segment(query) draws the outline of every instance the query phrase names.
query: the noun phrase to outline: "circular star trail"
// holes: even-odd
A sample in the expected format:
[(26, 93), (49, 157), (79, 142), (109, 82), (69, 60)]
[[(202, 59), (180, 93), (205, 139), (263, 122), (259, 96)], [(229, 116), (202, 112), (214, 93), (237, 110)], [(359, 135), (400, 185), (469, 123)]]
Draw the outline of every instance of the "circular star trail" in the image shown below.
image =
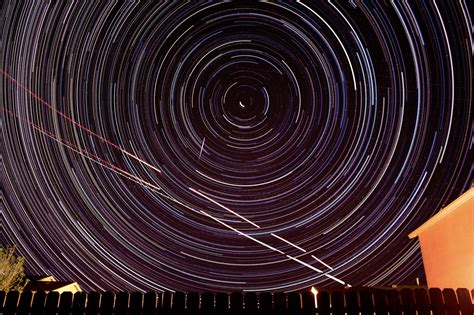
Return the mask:
[(406, 236), (441, 208), (470, 187), (471, 177), (472, 25), (465, 2), (450, 1), (410, 3), (214, 3), (27, 3), (7, 1), (2, 8), (0, 71), (1, 79), (2, 185), (1, 244), (14, 244), (26, 258), (28, 274), (54, 274), (57, 278), (77, 281), (85, 290), (282, 291), (318, 286), (414, 284), (415, 278), (424, 276), (418, 243)]

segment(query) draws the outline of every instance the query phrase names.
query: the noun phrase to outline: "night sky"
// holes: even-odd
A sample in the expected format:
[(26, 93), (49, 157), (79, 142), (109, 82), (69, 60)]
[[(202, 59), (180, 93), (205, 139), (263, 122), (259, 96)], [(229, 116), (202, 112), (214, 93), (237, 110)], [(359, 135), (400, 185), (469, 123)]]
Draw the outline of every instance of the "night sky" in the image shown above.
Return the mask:
[(472, 24), (465, 1), (367, 2), (228, 3), (149, 3), (41, 2), (5, 1), (1, 10), (0, 74), (1, 156), (1, 245), (15, 244), (19, 254), (25, 256), (28, 274), (51, 274), (60, 279), (77, 281), (84, 290), (285, 291), (318, 286), (415, 284), (415, 278), (425, 278), (418, 240), (409, 240), (407, 235), (472, 185)]

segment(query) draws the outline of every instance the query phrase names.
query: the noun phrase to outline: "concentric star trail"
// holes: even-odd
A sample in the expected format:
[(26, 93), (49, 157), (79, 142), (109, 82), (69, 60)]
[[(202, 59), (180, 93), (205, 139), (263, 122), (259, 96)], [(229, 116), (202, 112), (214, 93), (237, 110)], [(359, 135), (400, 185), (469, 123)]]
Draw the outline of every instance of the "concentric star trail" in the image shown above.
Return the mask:
[(409, 2), (300, 2), (132, 3), (62, 2), (56, 3), (5, 1), (1, 13), (0, 59), (1, 173), (0, 243), (16, 245), (20, 254), (26, 257), (27, 274), (53, 274), (60, 279), (78, 281), (84, 290), (283, 291), (325, 286), (413, 284), (416, 277), (424, 278), (419, 247), (407, 235), (472, 185), (472, 21), (465, 1)]

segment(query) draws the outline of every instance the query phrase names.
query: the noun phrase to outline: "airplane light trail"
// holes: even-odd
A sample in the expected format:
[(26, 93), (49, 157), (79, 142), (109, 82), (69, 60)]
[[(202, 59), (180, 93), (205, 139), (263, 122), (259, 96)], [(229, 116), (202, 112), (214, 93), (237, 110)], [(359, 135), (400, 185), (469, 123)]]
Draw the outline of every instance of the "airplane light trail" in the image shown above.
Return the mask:
[[(9, 110), (2, 108), (2, 110), (15, 117), (29, 124), (34, 129), (52, 139), (60, 144), (85, 157), (92, 160), (106, 168), (111, 170), (131, 180), (139, 183), (169, 200), (177, 203), (196, 213), (199, 213), (215, 221), (238, 234), (247, 238), (273, 251), (277, 252), (298, 263), (319, 273), (322, 273), (322, 271), (292, 256), (288, 255), (284, 252), (241, 231), (225, 223), (221, 220), (204, 211), (195, 209), (180, 202), (171, 196), (160, 193), (158, 192), (163, 190), (161, 188), (126, 171), (121, 168), (74, 144), (35, 124), (28, 120), (20, 117)], [(192, 188), (188, 188), (193, 192), (217, 205), (254, 226), (260, 228), (258, 225), (226, 207), (209, 197), (198, 191)], [(273, 233), (271, 233), (272, 236), (306, 253), (304, 249)], [(324, 275), (340, 283), (345, 284), (342, 280), (336, 278), (324, 272)], [(317, 259), (316, 257), (312, 256), (313, 258)]]
[(260, 226), (249, 220), (243, 216), (228, 208), (216, 201), (204, 194), (192, 188), (190, 188), (188, 189), (195, 193), (213, 203), (224, 209), (229, 212), (233, 214), (252, 225), (257, 228), (260, 228)]
[(333, 268), (324, 262), (313, 255), (310, 256), (325, 266), (331, 270), (333, 270)]
[(304, 249), (296, 245), (281, 237), (273, 233), (271, 233), (271, 235), (277, 238), (294, 247), (300, 250), (301, 251), (306, 253), (307, 251)]
[(144, 165), (150, 168), (159, 173), (162, 173), (159, 169), (142, 159), (130, 152), (124, 149), (112, 142), (96, 133), (63, 113), (32, 91), (13, 77), (7, 73), (2, 69), (0, 69), (0, 74), (1, 74), (20, 88), (26, 92), (41, 103), (48, 107), (51, 110), (68, 121), (79, 127), (81, 129), (87, 132), (96, 138), (108, 144), (130, 157), (138, 161)]
[(203, 139), (199, 155), (199, 158), (200, 160), (203, 152), (205, 140), (205, 138), (203, 138)]

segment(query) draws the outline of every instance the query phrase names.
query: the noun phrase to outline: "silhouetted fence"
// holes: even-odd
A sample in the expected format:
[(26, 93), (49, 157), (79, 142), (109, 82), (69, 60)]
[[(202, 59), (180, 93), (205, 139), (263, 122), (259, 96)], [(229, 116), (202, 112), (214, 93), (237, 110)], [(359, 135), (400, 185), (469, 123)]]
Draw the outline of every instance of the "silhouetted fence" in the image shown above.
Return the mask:
[(265, 293), (197, 293), (167, 292), (161, 293), (149, 292), (144, 294), (139, 292), (101, 293), (94, 292), (88, 293), (80, 292), (73, 294), (69, 292), (62, 293), (26, 292), (21, 294), (17, 292), (0, 292), (0, 314), (42, 314), (47, 315), (54, 314), (89, 315), (96, 314), (139, 315), (153, 314), (186, 315), (196, 314), (203, 315), (210, 314), (221, 315), (225, 314), (234, 315), (241, 314), (254, 315), (292, 314), (299, 315), (322, 314), (375, 314), (379, 315), (406, 314), (443, 314), (452, 315), (456, 314), (469, 315), (474, 314), (473, 304), (474, 290), (470, 292), (466, 289), (446, 289), (442, 290), (434, 288), (427, 289), (386, 289), (352, 288), (347, 290), (337, 291), (320, 291), (315, 298), (311, 292)]

